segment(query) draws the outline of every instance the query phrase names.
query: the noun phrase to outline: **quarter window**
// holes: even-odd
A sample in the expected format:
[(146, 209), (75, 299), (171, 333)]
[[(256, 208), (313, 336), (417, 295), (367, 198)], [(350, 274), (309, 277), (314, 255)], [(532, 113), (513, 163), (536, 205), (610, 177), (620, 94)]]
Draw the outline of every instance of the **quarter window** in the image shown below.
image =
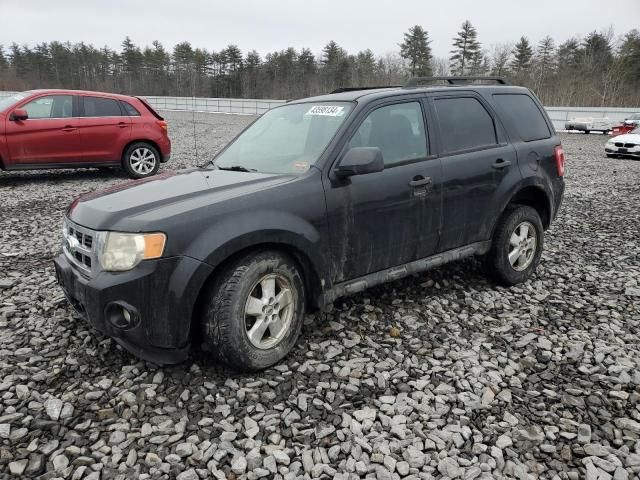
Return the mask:
[(125, 101), (121, 101), (121, 104), (127, 116), (140, 116), (140, 112), (134, 107), (132, 105)]
[(83, 97), (84, 111), (84, 117), (109, 117), (122, 116), (122, 112), (118, 101), (113, 99), (97, 97)]
[(370, 113), (365, 119), (349, 142), (349, 148), (360, 147), (378, 147), (382, 152), (385, 165), (392, 165), (397, 163), (419, 159), (427, 156), (427, 143), (423, 118), (422, 109), (419, 102), (410, 102), (381, 107)]
[(442, 138), (442, 148), (444, 153), (487, 147), (497, 144), (495, 127), (491, 116), (480, 102), (472, 97), (463, 97), (459, 98), (441, 98), (434, 101)]
[(23, 109), (27, 111), (29, 119), (43, 119), (64, 118), (68, 118), (72, 117), (73, 109), (73, 97), (66, 95), (54, 95), (50, 96), (40, 97), (26, 104)]
[(549, 138), (551, 134), (549, 128), (541, 111), (532, 98), (527, 95), (521, 94), (496, 94), (492, 96), (499, 108), (516, 130), (521, 139), (526, 142)]

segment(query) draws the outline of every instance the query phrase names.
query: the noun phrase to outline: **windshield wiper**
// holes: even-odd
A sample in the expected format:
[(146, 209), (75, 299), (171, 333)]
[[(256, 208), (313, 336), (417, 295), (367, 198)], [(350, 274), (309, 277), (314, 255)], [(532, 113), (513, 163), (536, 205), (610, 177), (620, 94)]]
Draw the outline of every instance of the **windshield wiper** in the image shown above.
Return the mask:
[(257, 169), (250, 169), (246, 167), (239, 165), (225, 167), (221, 167), (217, 165), (216, 166), (217, 168), (221, 170), (233, 171), (244, 172), (257, 172)]

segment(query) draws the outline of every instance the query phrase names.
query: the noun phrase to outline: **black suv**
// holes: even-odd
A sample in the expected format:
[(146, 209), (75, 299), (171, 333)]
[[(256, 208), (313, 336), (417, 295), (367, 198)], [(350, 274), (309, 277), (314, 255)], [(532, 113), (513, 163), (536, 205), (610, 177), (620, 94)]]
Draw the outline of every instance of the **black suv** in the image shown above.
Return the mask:
[(95, 326), (138, 356), (159, 363), (175, 363), (185, 359), (191, 344), (198, 344), (233, 367), (248, 370), (263, 369), (279, 361), (292, 349), (299, 335), (305, 312), (331, 303), (336, 298), (472, 255), (482, 256), (488, 272), (501, 284), (512, 285), (527, 280), (539, 263), (543, 247), (543, 233), (555, 217), (563, 195), (564, 154), (558, 136), (538, 100), (528, 89), (509, 85), (497, 78), (450, 77), (412, 80), (406, 87), (341, 89), (328, 95), (294, 101), (269, 111), (244, 130), (208, 166), (160, 175), (80, 197), (69, 207), (63, 227), (63, 253), (54, 260), (58, 278), (71, 303)]

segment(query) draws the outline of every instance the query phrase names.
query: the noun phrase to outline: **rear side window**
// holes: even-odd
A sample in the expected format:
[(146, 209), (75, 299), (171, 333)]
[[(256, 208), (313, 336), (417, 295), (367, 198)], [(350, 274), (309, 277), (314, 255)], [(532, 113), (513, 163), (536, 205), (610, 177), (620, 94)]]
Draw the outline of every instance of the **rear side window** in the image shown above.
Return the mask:
[(541, 111), (532, 98), (524, 94), (494, 94), (493, 97), (500, 110), (514, 127), (522, 140), (526, 142), (537, 140), (550, 138), (551, 134), (544, 117)]
[(125, 101), (121, 101), (121, 105), (127, 116), (140, 116), (140, 112), (134, 107), (132, 105)]
[(118, 101), (113, 99), (97, 97), (83, 97), (84, 105), (84, 117), (107, 117), (122, 116), (122, 112)]
[(417, 102), (410, 102), (380, 107), (369, 114), (365, 119), (349, 142), (349, 148), (358, 147), (378, 147), (382, 152), (385, 165), (390, 165), (423, 158), (427, 156), (427, 143), (421, 105)]
[(73, 103), (72, 96), (66, 95), (54, 95), (50, 96), (40, 97), (28, 103), (23, 107), (27, 112), (30, 119), (43, 119), (66, 118), (72, 117)]
[(444, 153), (487, 147), (497, 144), (495, 127), (492, 117), (478, 100), (472, 97), (463, 97), (459, 98), (441, 98), (435, 100), (436, 113), (438, 118), (442, 137), (442, 148)]

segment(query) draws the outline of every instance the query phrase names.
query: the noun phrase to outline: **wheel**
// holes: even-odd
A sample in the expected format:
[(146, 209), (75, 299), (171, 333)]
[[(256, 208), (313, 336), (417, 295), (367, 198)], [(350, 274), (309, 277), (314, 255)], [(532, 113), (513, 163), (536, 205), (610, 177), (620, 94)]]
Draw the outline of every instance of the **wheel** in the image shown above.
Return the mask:
[(203, 349), (212, 353), (221, 361), (234, 368), (246, 371), (262, 370), (278, 362), (289, 353), (296, 343), (303, 323), (305, 307), (304, 285), (297, 263), (291, 258), (278, 252), (266, 251), (245, 257), (231, 265), (216, 278), (206, 293), (206, 305), (203, 311), (202, 323), (204, 336)]
[(485, 266), (490, 276), (503, 285), (510, 286), (526, 281), (536, 269), (539, 263), (543, 249), (543, 226), (538, 212), (532, 207), (521, 205), (511, 205), (504, 213), (500, 219), (493, 236), (491, 248), (485, 259)]
[(149, 144), (144, 142), (136, 142), (128, 147), (123, 157), (123, 167), (129, 177), (134, 179), (145, 178), (156, 174), (160, 165), (160, 155), (156, 148)]

